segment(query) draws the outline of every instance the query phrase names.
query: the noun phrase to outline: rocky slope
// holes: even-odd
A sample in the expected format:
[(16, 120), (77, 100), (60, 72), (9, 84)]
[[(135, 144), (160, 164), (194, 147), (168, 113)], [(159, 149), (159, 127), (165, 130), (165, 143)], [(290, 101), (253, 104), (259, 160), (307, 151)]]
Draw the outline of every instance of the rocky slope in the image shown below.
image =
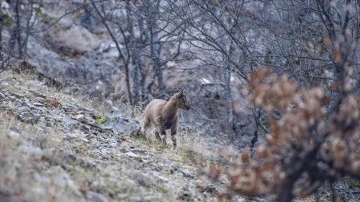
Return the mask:
[[(89, 98), (72, 96), (47, 85), (32, 74), (16, 73), (9, 70), (0, 74), (0, 171), (0, 201), (95, 201), (99, 202), (112, 201), (215, 201), (217, 193), (222, 192), (226, 186), (227, 182), (226, 177), (216, 183), (210, 181), (199, 173), (207, 170), (213, 163), (211, 159), (216, 159), (220, 147), (210, 146), (197, 134), (190, 134), (182, 131), (179, 135), (179, 148), (175, 150), (171, 148), (162, 148), (152, 136), (145, 139), (135, 137), (139, 128), (139, 123), (126, 115), (126, 110), (117, 110), (110, 113), (106, 106), (98, 103), (93, 103)], [(136, 119), (142, 118), (139, 112)]]

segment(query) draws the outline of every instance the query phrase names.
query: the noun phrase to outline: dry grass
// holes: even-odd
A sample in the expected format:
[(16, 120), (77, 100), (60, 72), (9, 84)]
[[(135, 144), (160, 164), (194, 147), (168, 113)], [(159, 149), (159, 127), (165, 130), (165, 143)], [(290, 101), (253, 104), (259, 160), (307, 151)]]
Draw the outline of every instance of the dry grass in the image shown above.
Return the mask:
[[(51, 127), (23, 122), (17, 119), (16, 112), (7, 109), (0, 112), (0, 131), (0, 168), (3, 172), (0, 176), (0, 199), (15, 201), (88, 201), (91, 197), (91, 193), (98, 193), (113, 201), (175, 201), (189, 197), (194, 200), (202, 195), (196, 188), (201, 181), (201, 185), (212, 182), (198, 175), (203, 170), (210, 166), (219, 156), (220, 147), (209, 145), (201, 136), (201, 132), (194, 134), (190, 132), (180, 132), (178, 136), (179, 148), (175, 150), (171, 147), (165, 148), (150, 133), (146, 139), (123, 136), (116, 137), (117, 134), (101, 134), (94, 136), (78, 129), (72, 130), (64, 130), (64, 126), (60, 123), (54, 122)], [(4, 92), (9, 92), (18, 99), (24, 97), (32, 102), (45, 103), (48, 98), (57, 100), (61, 104), (68, 103), (83, 109), (88, 109), (99, 116), (102, 116), (108, 112), (107, 104), (91, 100), (84, 96), (78, 97), (58, 90), (47, 86), (30, 75), (24, 74), (20, 75), (5, 71), (1, 76), (0, 89)], [(139, 106), (131, 109), (127, 106), (118, 106), (141, 121), (143, 112)], [(121, 139), (121, 144), (116, 146), (107, 146), (115, 138)], [(53, 106), (53, 114), (62, 111)], [(208, 200), (215, 200), (214, 195)], [(188, 196), (187, 191), (194, 192)], [(170, 135), (167, 142), (171, 142)]]
[[(42, 161), (44, 150), (37, 146), (47, 144), (55, 144), (56, 138), (52, 137), (46, 137), (45, 144), (43, 137), (45, 134), (38, 127), (23, 123), (19, 121), (11, 115), (1, 112), (0, 115), (2, 118), (0, 122), (1, 135), (0, 136), (0, 162), (2, 174), (0, 176), (0, 199), (4, 200), (15, 201), (19, 200), (21, 201), (31, 199), (34, 201), (60, 201), (70, 199), (69, 201), (81, 201), (80, 193), (71, 182), (66, 172), (60, 167), (55, 165), (51, 166), (46, 162)], [(62, 181), (57, 179), (60, 177), (64, 179)]]
[[(186, 126), (180, 124), (178, 136), (178, 149), (173, 149), (170, 143), (170, 134), (167, 135), (169, 146), (165, 147), (158, 141), (149, 129), (147, 139), (123, 136), (116, 134), (101, 134), (94, 136), (78, 129), (67, 131), (60, 123), (54, 123), (51, 127), (23, 122), (18, 119), (15, 112), (1, 102), (0, 118), (0, 169), (2, 173), (0, 177), (0, 201), (89, 201), (93, 193), (98, 193), (113, 201), (180, 201), (185, 200), (216, 201), (216, 193), (223, 192), (228, 184), (227, 179), (223, 176), (216, 181), (211, 180), (212, 168), (219, 164), (226, 168), (228, 163), (239, 162), (240, 151), (231, 146), (224, 147), (219, 144), (209, 143), (200, 130), (195, 133), (188, 130), (180, 130)], [(81, 109), (88, 109), (100, 117), (105, 115), (108, 111), (107, 103), (92, 100), (84, 96), (78, 97), (47, 86), (30, 75), (19, 75), (4, 71), (0, 78), (0, 92), (10, 92), (18, 99), (25, 97), (32, 102), (44, 103), (49, 98), (57, 100), (62, 104), (67, 103), (77, 106)], [(125, 105), (117, 107), (133, 116), (135, 120), (142, 121), (143, 112), (141, 107), (131, 108)], [(108, 146), (115, 137), (121, 139), (121, 144), (112, 147)], [(207, 193), (202, 190), (211, 190), (211, 185), (217, 189), (215, 193)], [(313, 201), (313, 197), (309, 198), (300, 201)], [(239, 201), (243, 200), (240, 196)]]

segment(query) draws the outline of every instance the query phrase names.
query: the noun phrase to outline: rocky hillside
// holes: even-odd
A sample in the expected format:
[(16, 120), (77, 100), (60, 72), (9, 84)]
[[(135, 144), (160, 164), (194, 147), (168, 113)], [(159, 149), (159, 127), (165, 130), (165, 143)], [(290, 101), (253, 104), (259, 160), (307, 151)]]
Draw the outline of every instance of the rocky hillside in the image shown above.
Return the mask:
[(129, 111), (125, 105), (123, 109), (108, 109), (105, 104), (98, 103), (85, 97), (78, 97), (74, 95), (66, 94), (66, 88), (60, 91), (53, 87), (48, 86), (34, 75), (21, 72), (5, 71), (0, 74), (0, 171), (0, 201), (92, 201), (96, 202), (117, 201), (215, 201), (217, 194), (223, 192), (228, 182), (225, 177), (217, 182), (212, 182), (204, 175), (221, 153), (221, 147), (213, 144), (207, 144), (201, 137), (199, 133), (195, 134), (182, 130), (179, 135), (179, 148), (175, 150), (171, 148), (163, 148), (152, 136), (146, 139), (135, 137), (140, 126), (137, 120), (141, 120), (141, 112), (132, 112), (134, 119), (127, 115)]

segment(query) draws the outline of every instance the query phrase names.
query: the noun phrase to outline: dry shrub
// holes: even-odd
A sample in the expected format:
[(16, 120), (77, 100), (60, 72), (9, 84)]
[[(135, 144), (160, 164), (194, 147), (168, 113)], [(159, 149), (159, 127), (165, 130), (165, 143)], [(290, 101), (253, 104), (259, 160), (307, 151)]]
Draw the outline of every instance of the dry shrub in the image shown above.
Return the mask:
[(249, 101), (253, 106), (262, 106), (267, 112), (280, 114), (280, 118), (268, 120), (268, 124), (271, 132), (267, 134), (265, 142), (259, 145), (254, 152), (253, 157), (249, 154), (243, 154), (241, 165), (236, 165), (229, 173), (230, 184), (229, 193), (223, 196), (228, 197), (237, 194), (244, 194), (250, 196), (269, 195), (276, 196), (278, 201), (290, 201), (296, 197), (303, 197), (315, 193), (317, 189), (327, 182), (331, 185), (339, 178), (347, 176), (360, 180), (360, 155), (359, 151), (360, 135), (360, 126), (359, 122), (360, 110), (358, 99), (352, 92), (350, 88), (343, 90), (329, 108), (325, 108), (322, 103), (324, 96), (323, 89), (317, 87), (310, 89), (301, 88), (295, 81), (291, 80), (285, 75), (280, 77), (265, 68), (250, 74), (248, 87)]

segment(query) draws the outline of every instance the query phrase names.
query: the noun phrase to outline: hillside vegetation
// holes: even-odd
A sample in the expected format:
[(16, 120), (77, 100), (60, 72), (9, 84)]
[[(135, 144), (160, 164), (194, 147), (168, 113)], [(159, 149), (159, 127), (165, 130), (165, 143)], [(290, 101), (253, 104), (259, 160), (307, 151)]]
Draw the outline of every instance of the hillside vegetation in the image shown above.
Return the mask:
[[(22, 0), (0, 1), (0, 201), (242, 201), (246, 200), (287, 202), (299, 200), (322, 201), (360, 201), (360, 62), (360, 3), (356, 0), (290, 0), (258, 0), (254, 1), (238, 0), (125, 0), (121, 1), (107, 0), (52, 0), (32, 1)], [(182, 89), (186, 96), (186, 110), (180, 110), (177, 149), (161, 145), (152, 135), (142, 137), (140, 127), (145, 107), (154, 99), (168, 99)], [(174, 121), (162, 121), (156, 114), (152, 119), (160, 120), (158, 130)]]
[(218, 157), (222, 148), (214, 144), (210, 145), (198, 134), (182, 132), (178, 135), (179, 147), (176, 151), (171, 147), (165, 148), (152, 137), (145, 139), (113, 132), (110, 127), (104, 127), (100, 124), (96, 124), (97, 119), (103, 117), (104, 112), (100, 106), (92, 107), (91, 100), (70, 95), (51, 87), (47, 86), (32, 75), (8, 71), (1, 74), (0, 91), (0, 128), (1, 132), (0, 141), (0, 169), (2, 173), (0, 177), (0, 201), (191, 201), (195, 200), (206, 201), (215, 201), (216, 195), (223, 190), (229, 182), (225, 178), (218, 182), (212, 182), (200, 173), (205, 173)]

